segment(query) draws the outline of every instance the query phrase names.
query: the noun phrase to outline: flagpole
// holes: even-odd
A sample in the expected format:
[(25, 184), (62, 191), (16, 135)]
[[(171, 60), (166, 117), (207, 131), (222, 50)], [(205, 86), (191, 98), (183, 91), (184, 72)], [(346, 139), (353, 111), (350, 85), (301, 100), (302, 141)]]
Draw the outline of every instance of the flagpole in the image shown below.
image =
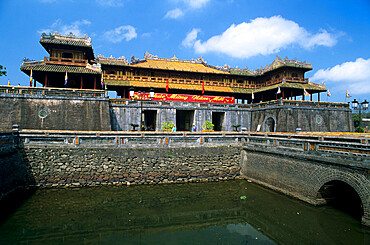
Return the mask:
[(66, 69), (65, 77), (65, 81), (64, 85), (66, 86), (68, 81), (68, 76), (67, 71)]
[(33, 77), (33, 71), (31, 68), (30, 77), (30, 87), (32, 87)]

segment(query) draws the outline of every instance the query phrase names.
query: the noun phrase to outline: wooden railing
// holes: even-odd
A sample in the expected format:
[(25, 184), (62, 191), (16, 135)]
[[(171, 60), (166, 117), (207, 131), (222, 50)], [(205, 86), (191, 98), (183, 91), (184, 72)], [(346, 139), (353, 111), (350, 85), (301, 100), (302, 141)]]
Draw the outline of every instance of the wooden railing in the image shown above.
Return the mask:
[[(121, 80), (136, 81), (147, 82), (166, 83), (168, 78), (169, 84), (179, 84), (198, 85), (202, 85), (204, 81), (197, 79), (173, 78), (162, 77), (142, 76), (131, 76), (123, 75), (109, 74), (105, 74), (103, 78), (106, 80)], [(248, 88), (253, 89), (260, 88), (276, 84), (282, 83), (282, 79), (274, 79), (262, 83), (254, 84), (248, 84), (245, 82), (241, 83), (235, 82), (229, 82), (209, 80), (204, 80), (205, 86), (218, 86), (225, 87), (244, 88)], [(286, 82), (308, 83), (308, 79), (292, 78), (285, 78)]]
[(51, 57), (44, 57), (44, 62), (47, 64), (60, 64), (69, 65), (86, 66), (88, 62), (88, 61), (84, 59), (75, 59), (69, 58)]

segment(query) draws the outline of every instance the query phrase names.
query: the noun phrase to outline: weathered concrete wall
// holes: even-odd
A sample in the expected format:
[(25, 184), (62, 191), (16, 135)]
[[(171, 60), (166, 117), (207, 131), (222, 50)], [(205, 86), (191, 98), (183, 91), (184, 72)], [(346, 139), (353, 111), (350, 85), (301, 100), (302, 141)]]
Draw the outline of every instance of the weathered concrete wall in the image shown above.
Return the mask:
[(251, 131), (256, 131), (258, 126), (261, 125), (261, 131), (267, 131), (266, 120), (271, 117), (275, 123), (275, 132), (295, 132), (297, 128), (301, 128), (302, 131), (331, 132), (353, 132), (353, 122), (351, 110), (348, 108), (322, 107), (316, 106), (302, 106), (298, 103), (295, 105), (275, 105), (263, 108), (255, 108), (251, 109)]
[(323, 200), (319, 194), (320, 188), (330, 181), (341, 181), (351, 186), (359, 196), (362, 203), (364, 214), (362, 220), (362, 224), (370, 225), (370, 175), (368, 171), (359, 170), (355, 168), (346, 168), (342, 166), (338, 166), (333, 164), (325, 164), (325, 157), (322, 157), (322, 162), (309, 160), (309, 157), (305, 158), (304, 154), (300, 153), (298, 158), (286, 156), (289, 154), (277, 154), (252, 150), (253, 149), (242, 150), (241, 159), (241, 175), (254, 180), (258, 183), (315, 205), (321, 204), (325, 204), (325, 200)]
[(0, 129), (10, 129), (13, 124), (18, 124), (21, 129), (38, 129), (61, 130), (98, 130), (107, 131), (111, 130), (109, 114), (109, 100), (104, 98), (70, 97), (31, 95), (25, 94), (0, 94)]
[(219, 147), (209, 148), (204, 147), (200, 148), (145, 149), (133, 148), (126, 149), (108, 148), (24, 148), (24, 160), (30, 167), (31, 172), (36, 185), (49, 187), (66, 186), (94, 186), (104, 184), (136, 184), (175, 183), (203, 181), (214, 181), (230, 179), (236, 179), (239, 175), (240, 169), (239, 165), (240, 161), (240, 149), (235, 147)]

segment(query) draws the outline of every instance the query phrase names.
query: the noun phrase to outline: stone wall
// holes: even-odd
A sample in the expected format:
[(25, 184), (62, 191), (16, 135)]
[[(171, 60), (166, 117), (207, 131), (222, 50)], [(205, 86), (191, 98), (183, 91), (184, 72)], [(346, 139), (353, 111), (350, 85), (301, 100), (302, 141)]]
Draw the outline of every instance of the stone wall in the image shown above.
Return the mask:
[(109, 103), (107, 98), (70, 97), (60, 96), (48, 96), (24, 94), (0, 94), (0, 129), (11, 129), (13, 124), (17, 124), (22, 129), (37, 129), (60, 130), (96, 130), (107, 131), (111, 130), (109, 114)]
[(0, 132), (0, 199), (15, 189), (19, 187), (23, 187), (33, 183), (32, 178), (28, 173), (28, 167), (24, 161), (22, 153), (18, 151), (17, 143), (17, 137), (11, 132)]
[(298, 127), (303, 131), (342, 132), (350, 132), (354, 130), (351, 111), (346, 103), (324, 103), (281, 100), (256, 104), (214, 104), (179, 102), (139, 101), (134, 101), (111, 99), (104, 97), (57, 96), (36, 94), (0, 94), (0, 115), (2, 119), (0, 123), (0, 129), (11, 129), (13, 124), (18, 124), (21, 129), (107, 131), (128, 131), (132, 130), (131, 124), (140, 124), (142, 112), (152, 111), (155, 115), (155, 131), (161, 131), (162, 122), (171, 121), (175, 123), (177, 118), (182, 122), (186, 120), (178, 116), (180, 111), (190, 111), (190, 118), (186, 118), (188, 124), (195, 123), (199, 131), (205, 121), (213, 121), (214, 112), (221, 117), (221, 131), (234, 131), (233, 125), (240, 125), (239, 130), (254, 131), (270, 131), (268, 124), (274, 123), (274, 132), (295, 132)]
[(167, 103), (147, 101), (127, 101), (124, 103), (111, 102), (110, 107), (111, 122), (113, 131), (126, 131), (132, 129), (130, 124), (140, 124), (140, 112), (149, 110), (156, 111), (156, 130), (161, 132), (161, 126), (164, 121), (171, 121), (176, 122), (177, 110), (190, 110), (194, 112), (192, 120), (200, 130), (205, 120), (212, 121), (212, 113), (223, 113), (222, 131), (234, 131), (233, 125), (240, 125), (239, 130), (242, 128), (248, 131), (257, 131), (259, 126), (259, 131), (269, 131), (268, 123), (268, 119), (272, 119), (274, 123), (274, 132), (296, 132), (297, 127), (306, 132), (350, 132), (354, 130), (353, 125), (352, 113), (347, 104), (341, 103), (332, 103), (303, 101), (285, 101), (281, 100), (261, 104), (237, 105), (224, 105), (191, 103), (165, 102)]
[(17, 151), (16, 152), (12, 152), (4, 155), (0, 155), (0, 199), (17, 188), (21, 187), (25, 187), (30, 184), (34, 184), (32, 177), (28, 173), (28, 167), (24, 161), (21, 153)]
[(238, 107), (237, 105), (218, 105), (195, 103), (165, 102), (156, 102), (146, 101), (142, 102), (138, 101), (127, 101), (124, 103), (118, 103), (114, 101), (111, 101), (110, 108), (111, 126), (113, 131), (127, 131), (132, 130), (131, 124), (136, 124), (140, 125), (140, 111), (144, 112), (150, 110), (156, 112), (156, 131), (162, 131), (161, 127), (163, 122), (170, 121), (176, 123), (177, 110), (194, 111), (193, 117), (191, 120), (197, 127), (199, 132), (202, 128), (202, 126), (205, 121), (212, 121), (212, 113), (224, 113), (222, 127), (222, 131), (233, 131), (234, 129), (231, 125), (241, 125), (239, 129), (242, 128), (249, 129), (250, 121), (250, 111), (247, 109)]
[(256, 131), (259, 125), (261, 125), (260, 131), (268, 131), (266, 120), (271, 117), (275, 123), (275, 132), (295, 132), (298, 127), (303, 131), (312, 132), (310, 131), (319, 132), (351, 132), (354, 130), (351, 110), (348, 108), (322, 107), (313, 105), (308, 106), (303, 106), (299, 102), (295, 105), (293, 104), (275, 105), (263, 108), (257, 108), (251, 109), (251, 131)]
[(240, 149), (236, 147), (219, 147), (209, 148), (204, 147), (200, 148), (177, 148), (145, 149), (131, 148), (127, 149), (109, 148), (24, 148), (24, 159), (32, 175), (36, 185), (45, 187), (72, 186), (91, 186), (111, 184), (119, 185), (167, 183), (173, 183), (226, 180), (227, 179), (236, 179), (239, 175)]

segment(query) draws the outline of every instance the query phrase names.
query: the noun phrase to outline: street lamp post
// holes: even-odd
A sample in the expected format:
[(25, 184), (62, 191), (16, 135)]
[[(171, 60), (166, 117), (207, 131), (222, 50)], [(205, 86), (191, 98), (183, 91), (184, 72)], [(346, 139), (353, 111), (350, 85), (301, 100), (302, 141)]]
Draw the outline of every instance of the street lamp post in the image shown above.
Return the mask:
[(352, 102), (352, 106), (356, 111), (356, 108), (359, 112), (359, 128), (361, 128), (361, 122), (362, 120), (361, 115), (361, 111), (363, 110), (367, 110), (369, 102), (365, 99), (362, 103), (359, 103), (355, 98)]

